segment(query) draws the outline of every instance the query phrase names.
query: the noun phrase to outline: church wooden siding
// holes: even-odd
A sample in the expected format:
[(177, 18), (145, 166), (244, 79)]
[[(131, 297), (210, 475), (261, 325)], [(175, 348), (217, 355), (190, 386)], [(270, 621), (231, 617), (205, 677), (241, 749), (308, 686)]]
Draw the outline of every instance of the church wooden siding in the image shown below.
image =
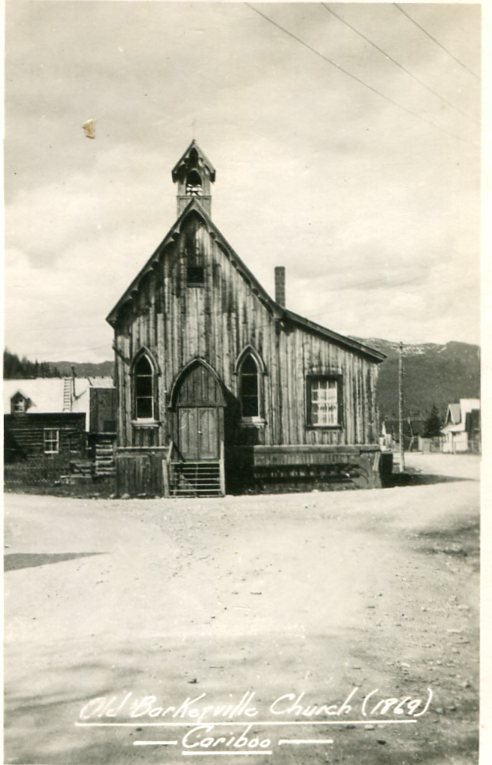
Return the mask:
[[(126, 465), (132, 458), (132, 449), (150, 449), (153, 466), (161, 451), (179, 439), (179, 418), (172, 394), (186, 367), (196, 359), (206, 365), (216, 382), (224, 399), (217, 407), (219, 427), (225, 442), (226, 464), (240, 447), (252, 447), (258, 464), (276, 460), (268, 450), (276, 446), (283, 462), (294, 454), (297, 445), (300, 464), (320, 462), (318, 447), (326, 447), (326, 464), (335, 461), (333, 449), (342, 449), (344, 462), (353, 461), (353, 453), (344, 447), (376, 446), (379, 431), (376, 398), (377, 365), (384, 357), (371, 349), (293, 314), (270, 298), (210, 220), (210, 195), (201, 200), (185, 198), (183, 177), (177, 172), (179, 219), (107, 319), (115, 329), (115, 382), (118, 398), (118, 448), (128, 450), (122, 457)], [(308, 379), (321, 377), (337, 379), (339, 421), (335, 425), (311, 426), (308, 415)], [(238, 365), (242, 353), (249, 347), (259, 365), (259, 393), (261, 409), (257, 418), (241, 417)], [(137, 417), (134, 388), (135, 362), (143, 352), (151, 359), (155, 375), (153, 417), (147, 420)], [(200, 157), (197, 161), (209, 182), (216, 174)], [(181, 421), (188, 427), (202, 417), (191, 413)], [(200, 392), (192, 389), (189, 404), (199, 406)], [(194, 143), (180, 161), (186, 164), (195, 150)], [(137, 472), (149, 464), (139, 452)], [(159, 472), (155, 466), (145, 469), (147, 475)]]
[[(325, 445), (374, 443), (377, 436), (377, 414), (375, 404), (376, 365), (366, 359), (288, 321), (281, 322), (272, 315), (207, 231), (205, 224), (192, 215), (184, 224), (177, 241), (162, 254), (157, 267), (138, 291), (124, 314), (116, 336), (117, 384), (120, 396), (119, 429), (122, 446), (157, 446), (167, 443), (169, 392), (176, 376), (192, 358), (205, 358), (234, 397), (238, 395), (235, 367), (238, 356), (246, 346), (251, 345), (264, 361), (266, 372), (262, 377), (265, 425), (255, 426), (264, 445), (300, 444)], [(158, 396), (160, 425), (152, 427), (137, 425), (132, 417), (131, 381), (131, 361), (143, 346), (150, 351), (158, 363)], [(306, 425), (306, 380), (308, 375), (338, 373), (342, 378), (343, 427), (317, 428)], [(206, 262), (204, 287), (187, 287), (185, 283), (186, 262), (183, 244), (190, 229), (194, 230)]]

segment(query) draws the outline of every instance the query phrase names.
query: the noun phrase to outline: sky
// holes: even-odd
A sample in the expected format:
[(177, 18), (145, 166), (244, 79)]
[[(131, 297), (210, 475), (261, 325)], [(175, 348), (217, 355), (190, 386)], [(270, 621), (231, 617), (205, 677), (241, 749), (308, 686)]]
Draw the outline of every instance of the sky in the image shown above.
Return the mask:
[[(392, 4), (200, 3), (7, 0), (5, 58), (5, 342), (10, 351), (39, 360), (101, 361), (112, 358), (112, 330), (104, 319), (176, 219), (176, 193), (170, 171), (194, 136), (218, 172), (212, 191), (212, 218), (231, 245), (272, 296), (274, 266), (286, 266), (288, 308), (340, 333), (408, 342), (479, 342), (480, 138), (480, 5), (405, 4), (404, 8), (427, 34)], [(96, 140), (87, 139), (81, 125), (90, 118), (96, 121)]]

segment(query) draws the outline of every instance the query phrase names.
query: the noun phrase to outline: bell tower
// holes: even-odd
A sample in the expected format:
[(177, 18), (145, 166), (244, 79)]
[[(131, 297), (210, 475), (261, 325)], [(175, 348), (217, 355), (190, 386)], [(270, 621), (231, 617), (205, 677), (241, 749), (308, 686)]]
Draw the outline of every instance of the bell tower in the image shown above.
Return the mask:
[(177, 184), (177, 212), (179, 217), (192, 198), (197, 198), (207, 213), (211, 215), (211, 185), (215, 180), (215, 169), (194, 139), (172, 170), (172, 181)]

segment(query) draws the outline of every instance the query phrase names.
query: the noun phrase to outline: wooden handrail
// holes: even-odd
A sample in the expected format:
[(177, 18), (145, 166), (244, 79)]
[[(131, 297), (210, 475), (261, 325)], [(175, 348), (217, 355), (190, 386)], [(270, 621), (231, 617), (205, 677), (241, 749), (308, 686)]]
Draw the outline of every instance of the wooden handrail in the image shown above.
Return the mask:
[(174, 445), (172, 439), (169, 444), (169, 445), (165, 459), (162, 462), (163, 491), (165, 497), (170, 497), (170, 485), (171, 463), (171, 458)]
[(174, 442), (171, 440), (170, 440), (168, 449), (166, 459), (167, 464), (169, 465), (171, 461), (172, 452), (174, 448)]
[(222, 439), (220, 442), (219, 469), (220, 475), (220, 487), (222, 496), (225, 496), (225, 476), (224, 453), (224, 442)]

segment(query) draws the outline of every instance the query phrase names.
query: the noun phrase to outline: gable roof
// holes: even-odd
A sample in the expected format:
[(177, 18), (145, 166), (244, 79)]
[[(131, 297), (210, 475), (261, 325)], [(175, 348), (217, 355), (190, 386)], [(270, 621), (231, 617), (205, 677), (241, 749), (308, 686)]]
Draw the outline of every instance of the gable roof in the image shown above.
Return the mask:
[(459, 403), (452, 403), (448, 405), (445, 423), (443, 430), (443, 432), (457, 432), (466, 430), (467, 417), (470, 413), (476, 410), (480, 410), (480, 399), (460, 399)]
[(187, 216), (194, 211), (202, 218), (208, 229), (239, 273), (270, 312), (272, 316), (282, 322), (291, 323), (305, 330), (323, 337), (336, 344), (354, 351), (377, 363), (381, 363), (385, 359), (386, 355), (352, 338), (346, 337), (307, 319), (281, 306), (273, 300), (215, 225), (196, 197), (193, 197), (177, 219), (168, 233), (118, 301), (106, 318), (109, 324), (115, 327), (119, 310), (131, 297), (132, 293), (137, 290), (141, 279), (146, 275), (152, 272), (158, 260), (164, 249), (180, 231), (180, 227)]
[(208, 170), (210, 175), (210, 179), (213, 183), (215, 180), (216, 172), (214, 167), (200, 148), (194, 138), (191, 143), (173, 168), (172, 173), (172, 179), (174, 183), (178, 178), (179, 171), (182, 165), (186, 163), (192, 150), (195, 149), (199, 157)]
[(64, 382), (63, 378), (35, 378), (33, 379), (15, 379), (5, 380), (3, 385), (4, 399), (4, 413), (10, 413), (10, 403), (12, 399), (17, 393), (21, 393), (25, 399), (30, 400), (30, 405), (29, 412), (40, 413), (54, 413), (63, 411), (63, 398)]
[[(11, 400), (19, 391), (25, 398), (30, 400), (30, 406), (27, 414), (37, 413), (42, 414), (64, 412), (64, 399), (65, 379), (72, 385), (72, 378), (32, 378), (30, 379), (15, 379), (5, 380), (3, 384), (4, 413), (9, 415), (11, 408)], [(112, 377), (92, 377), (88, 378), (74, 377), (75, 389), (71, 405), (70, 412), (89, 413), (89, 388), (114, 388)]]
[(19, 388), (10, 398), (10, 402), (11, 401), (18, 397), (23, 399), (26, 401), (30, 401), (29, 397), (23, 390)]
[(456, 424), (460, 423), (461, 419), (461, 409), (459, 404), (455, 403), (456, 404), (449, 404), (448, 406), (447, 419), (446, 417), (447, 423)]
[(386, 355), (358, 341), (338, 333), (314, 322), (293, 312), (288, 309), (284, 308), (283, 312), (288, 319), (302, 328), (320, 335), (336, 344), (344, 346), (368, 356), (379, 363), (385, 359)]

